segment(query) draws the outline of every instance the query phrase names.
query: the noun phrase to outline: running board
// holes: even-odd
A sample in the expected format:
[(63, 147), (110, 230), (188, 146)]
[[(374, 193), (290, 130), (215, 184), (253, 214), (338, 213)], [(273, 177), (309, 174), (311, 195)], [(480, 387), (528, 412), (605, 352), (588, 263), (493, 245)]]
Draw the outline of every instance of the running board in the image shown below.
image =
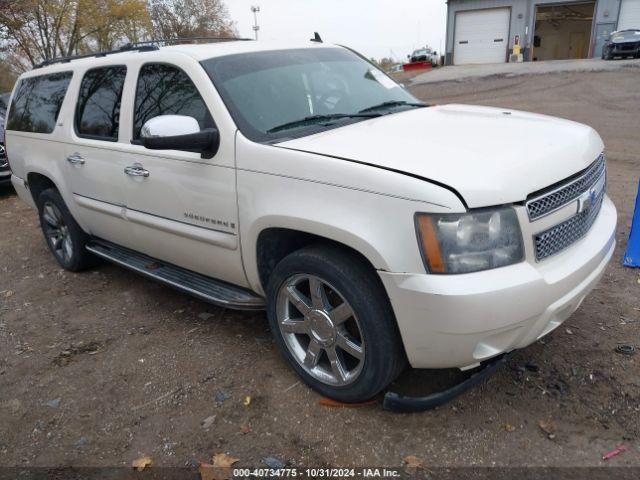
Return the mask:
[(174, 265), (169, 264), (148, 256), (102, 240), (95, 240), (86, 246), (87, 250), (98, 256), (116, 264), (173, 287), (203, 300), (226, 308), (242, 310), (261, 310), (265, 308), (264, 299), (250, 291), (194, 272)]

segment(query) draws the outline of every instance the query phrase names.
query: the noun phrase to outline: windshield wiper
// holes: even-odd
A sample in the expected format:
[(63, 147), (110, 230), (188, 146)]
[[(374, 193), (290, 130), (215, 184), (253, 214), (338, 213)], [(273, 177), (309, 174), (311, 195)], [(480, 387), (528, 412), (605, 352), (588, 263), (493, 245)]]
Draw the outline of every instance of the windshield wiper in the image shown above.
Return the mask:
[(387, 101), (364, 109), (359, 111), (359, 113), (364, 113), (376, 110), (393, 107), (400, 106), (424, 107), (428, 107), (429, 105), (424, 103), (403, 101), (397, 100), (399, 101)]
[(298, 120), (296, 120), (279, 125), (267, 130), (267, 133), (274, 133), (276, 132), (310, 124), (316, 124), (346, 118), (373, 118), (381, 116), (381, 114), (375, 113), (369, 113), (357, 112), (359, 113), (347, 114), (329, 114), (308, 116)]

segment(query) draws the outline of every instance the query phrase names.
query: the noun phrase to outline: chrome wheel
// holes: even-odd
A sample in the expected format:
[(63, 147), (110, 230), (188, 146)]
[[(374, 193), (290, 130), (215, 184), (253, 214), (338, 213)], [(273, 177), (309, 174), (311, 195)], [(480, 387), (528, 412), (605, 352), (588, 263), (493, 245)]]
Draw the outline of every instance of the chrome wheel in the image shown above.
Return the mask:
[(42, 212), (43, 224), (43, 229), (47, 240), (54, 254), (65, 263), (69, 262), (73, 255), (73, 245), (70, 232), (58, 207), (50, 201), (46, 201), (43, 206)]
[(365, 356), (365, 345), (361, 327), (352, 308), (340, 293), (331, 285), (317, 276), (298, 274), (289, 278), (283, 283), (278, 292), (276, 310), (278, 325), (287, 348), (299, 365), (314, 378), (328, 385), (335, 386), (348, 385), (357, 379), (363, 368)]

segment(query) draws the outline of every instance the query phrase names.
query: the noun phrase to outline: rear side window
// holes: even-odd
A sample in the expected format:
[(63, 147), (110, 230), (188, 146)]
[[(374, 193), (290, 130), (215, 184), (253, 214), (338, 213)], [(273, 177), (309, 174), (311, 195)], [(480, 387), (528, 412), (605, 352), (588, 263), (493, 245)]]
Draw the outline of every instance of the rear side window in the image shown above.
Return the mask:
[(72, 76), (72, 72), (62, 72), (46, 75), (21, 79), (18, 85), (10, 107), (7, 125), (7, 130), (12, 130), (36, 133), (51, 133), (54, 129), (68, 86)]
[(214, 127), (214, 123), (204, 101), (193, 83), (185, 72), (178, 68), (167, 64), (146, 64), (141, 68), (137, 84), (134, 114), (133, 135), (134, 140), (139, 139), (142, 127), (146, 121), (157, 116), (171, 114), (191, 116), (197, 120), (201, 129)]
[(112, 141), (117, 141), (118, 137), (119, 123), (122, 93), (126, 74), (126, 66), (115, 66), (92, 69), (86, 72), (81, 83), (76, 110), (75, 125), (77, 136)]

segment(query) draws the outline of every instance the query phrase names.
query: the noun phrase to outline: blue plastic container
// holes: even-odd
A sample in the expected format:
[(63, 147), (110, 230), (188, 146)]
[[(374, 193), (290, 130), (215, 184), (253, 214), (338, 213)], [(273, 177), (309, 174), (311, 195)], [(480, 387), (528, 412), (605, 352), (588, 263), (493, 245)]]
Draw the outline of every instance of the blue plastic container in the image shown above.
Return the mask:
[(623, 264), (624, 266), (633, 267), (640, 267), (640, 182), (639, 184), (638, 193), (636, 198), (634, 216), (633, 214), (632, 225), (626, 251), (624, 255)]

